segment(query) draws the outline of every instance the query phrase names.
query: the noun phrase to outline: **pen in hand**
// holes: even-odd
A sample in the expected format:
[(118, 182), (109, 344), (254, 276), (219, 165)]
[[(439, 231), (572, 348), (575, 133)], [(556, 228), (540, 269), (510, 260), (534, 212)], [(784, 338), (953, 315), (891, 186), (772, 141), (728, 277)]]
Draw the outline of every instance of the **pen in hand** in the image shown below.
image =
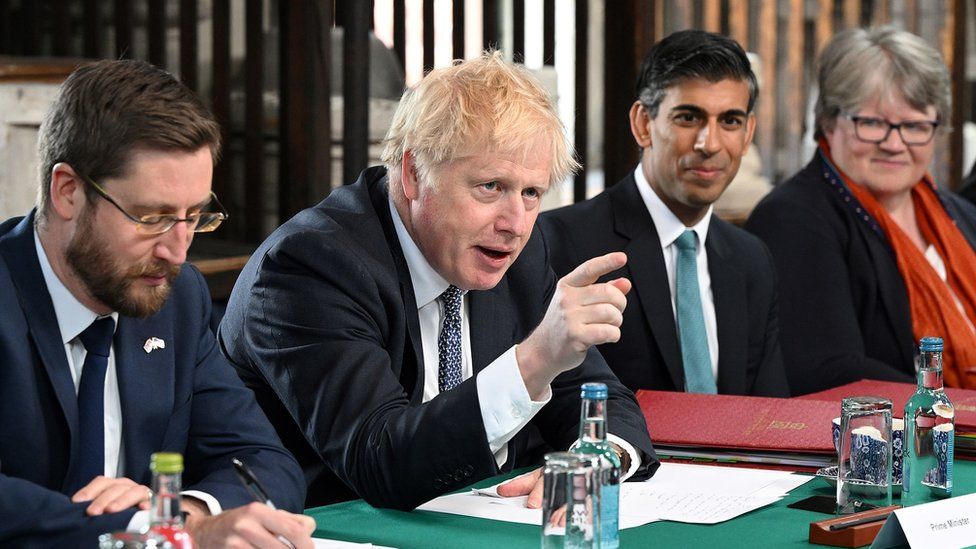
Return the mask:
[[(233, 458), (232, 463), (239, 479), (255, 500), (264, 504), (274, 511), (276, 508), (265, 490), (249, 467), (238, 458)], [(279, 535), (278, 540), (288, 547), (294, 549), (294, 545), (284, 537)]]

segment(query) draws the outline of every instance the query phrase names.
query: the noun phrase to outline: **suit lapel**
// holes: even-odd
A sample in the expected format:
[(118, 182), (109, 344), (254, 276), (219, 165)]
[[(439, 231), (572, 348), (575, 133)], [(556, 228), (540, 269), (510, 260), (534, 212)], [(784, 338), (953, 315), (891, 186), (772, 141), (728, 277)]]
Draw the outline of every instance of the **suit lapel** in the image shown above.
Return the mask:
[(70, 449), (77, 449), (78, 423), (77, 398), (52, 301), (42, 274), (35, 247), (32, 228), (34, 217), (34, 212), (26, 217), (4, 238), (0, 239), (0, 251), (9, 269), (11, 277), (16, 287), (22, 310), (28, 324), (31, 337), (53, 387), (70, 432)]
[(728, 245), (725, 231), (729, 230), (714, 216), (710, 224), (706, 247), (713, 300), (715, 308), (719, 354), (719, 361), (717, 385), (720, 393), (733, 394), (747, 394), (746, 378), (748, 330), (746, 283), (744, 275), (732, 266), (730, 257), (733, 252)]
[(659, 236), (637, 188), (633, 175), (629, 174), (626, 178), (609, 190), (615, 231), (629, 241), (624, 250), (628, 258), (628, 268), (636, 296), (661, 353), (666, 367), (670, 374), (675, 388), (684, 389), (684, 376), (671, 299), (669, 283)]
[[(152, 452), (161, 450), (165, 442), (163, 438), (168, 428), (168, 420), (175, 409), (184, 403), (175, 401), (175, 347), (177, 343), (174, 338), (172, 310), (165, 306), (159, 313), (147, 319), (135, 319), (120, 316), (118, 328), (114, 339), (115, 362), (122, 410), (122, 445), (125, 450), (124, 471), (131, 476), (146, 469)], [(165, 347), (146, 350), (146, 341), (156, 337), (164, 343)]]

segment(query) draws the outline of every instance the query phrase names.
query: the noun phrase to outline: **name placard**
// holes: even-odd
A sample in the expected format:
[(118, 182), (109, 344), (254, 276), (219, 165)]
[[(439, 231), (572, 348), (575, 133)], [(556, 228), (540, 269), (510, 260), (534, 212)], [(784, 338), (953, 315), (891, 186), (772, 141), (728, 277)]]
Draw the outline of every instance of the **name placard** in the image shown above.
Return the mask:
[(896, 510), (888, 519), (871, 545), (871, 549), (884, 549), (908, 544), (912, 548), (926, 548), (930, 547), (951, 548), (971, 547), (976, 540), (976, 493)]

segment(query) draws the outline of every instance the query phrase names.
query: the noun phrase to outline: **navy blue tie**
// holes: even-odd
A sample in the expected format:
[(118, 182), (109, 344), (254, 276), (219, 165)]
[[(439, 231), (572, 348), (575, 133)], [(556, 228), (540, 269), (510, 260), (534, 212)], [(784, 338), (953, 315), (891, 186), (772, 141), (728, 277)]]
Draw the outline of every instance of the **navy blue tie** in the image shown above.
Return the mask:
[(700, 295), (700, 290), (697, 273), (697, 237), (693, 230), (686, 230), (674, 241), (678, 251), (676, 274), (676, 294), (677, 324), (685, 376), (685, 390), (691, 393), (717, 393), (716, 382), (712, 370), (706, 330)]
[(439, 392), (447, 391), (462, 383), (461, 333), (461, 310), (463, 291), (451, 284), (440, 297), (444, 304), (441, 331), (438, 338), (438, 347), (439, 369), (438, 378)]
[(78, 393), (79, 429), (79, 438), (80, 442), (77, 465), (73, 481), (69, 486), (69, 495), (88, 484), (95, 476), (104, 474), (105, 461), (104, 452), (104, 384), (110, 350), (115, 329), (115, 321), (110, 317), (97, 319), (78, 336), (87, 351), (84, 363)]

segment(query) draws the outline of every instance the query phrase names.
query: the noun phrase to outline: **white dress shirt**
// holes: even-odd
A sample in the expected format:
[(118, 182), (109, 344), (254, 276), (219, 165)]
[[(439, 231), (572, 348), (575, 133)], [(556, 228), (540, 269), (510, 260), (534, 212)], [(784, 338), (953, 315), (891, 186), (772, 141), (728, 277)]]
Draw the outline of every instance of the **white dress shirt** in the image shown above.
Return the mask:
[[(43, 277), (54, 308), (69, 368), (77, 395), (87, 351), (78, 336), (95, 320), (101, 317), (86, 307), (71, 293), (54, 272), (35, 229), (34, 242)], [(104, 476), (112, 478), (123, 476), (124, 450), (122, 443), (122, 421), (121, 400), (116, 369), (114, 342), (110, 350), (105, 378), (104, 397)], [(186, 496), (192, 496), (204, 502), (212, 514), (221, 513), (221, 506), (215, 498), (207, 493), (192, 490), (181, 492)], [(140, 531), (149, 523), (149, 511), (139, 511), (131, 519), (127, 529), (131, 531)], [(118, 312), (113, 312), (109, 315), (118, 326)]]
[(677, 248), (674, 244), (678, 237), (687, 229), (693, 230), (697, 235), (699, 244), (696, 252), (698, 280), (706, 332), (713, 373), (717, 380), (719, 352), (717, 336), (717, 325), (705, 244), (713, 208), (710, 206), (704, 218), (692, 227), (686, 227), (682, 221), (677, 218), (654, 191), (644, 176), (642, 167), (639, 163), (634, 173), (638, 189), (651, 217), (660, 240), (669, 284), (672, 308), (676, 320), (675, 288)]
[[(551, 390), (547, 389), (544, 401), (532, 401), (522, 379), (514, 345), (478, 373), (476, 382), (480, 408), (489, 446), (499, 468), (508, 460), (507, 444), (551, 399)], [(418, 311), (424, 362), (424, 386), (423, 401), (427, 402), (439, 394), (438, 376), (439, 362), (437, 342), (442, 323), (443, 303), (438, 299), (450, 284), (432, 268), (406, 229), (394, 205), (389, 201), (390, 212), (411, 278)], [(461, 320), (462, 328), (462, 379), (467, 380), (473, 375), (467, 291), (462, 298)], [(631, 476), (640, 465), (640, 454), (627, 442), (609, 433), (607, 437), (630, 455), (632, 463), (623, 478)]]

